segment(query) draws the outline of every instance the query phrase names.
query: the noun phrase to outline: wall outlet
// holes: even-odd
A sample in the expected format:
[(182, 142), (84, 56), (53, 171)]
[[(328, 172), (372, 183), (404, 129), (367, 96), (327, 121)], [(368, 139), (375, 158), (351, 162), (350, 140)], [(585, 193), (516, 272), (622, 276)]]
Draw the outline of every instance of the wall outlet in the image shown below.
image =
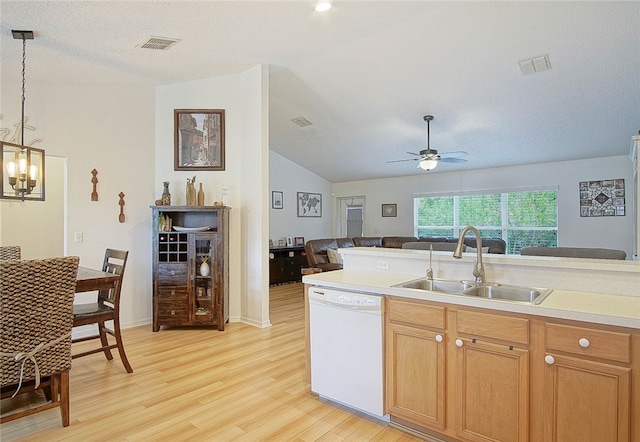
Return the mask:
[(377, 261), (377, 268), (380, 269), (389, 269), (389, 261), (383, 260), (379, 260), (381, 261)]
[(83, 241), (83, 232), (75, 232), (75, 237), (74, 235), (75, 243), (82, 243)]

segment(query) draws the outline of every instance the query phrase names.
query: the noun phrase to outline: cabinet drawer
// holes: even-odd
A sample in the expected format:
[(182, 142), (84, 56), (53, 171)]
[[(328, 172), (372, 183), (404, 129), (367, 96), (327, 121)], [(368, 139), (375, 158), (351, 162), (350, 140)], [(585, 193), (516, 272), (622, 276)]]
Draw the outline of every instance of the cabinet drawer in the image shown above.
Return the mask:
[(162, 321), (168, 320), (175, 322), (187, 322), (189, 317), (186, 307), (169, 303), (165, 304), (160, 303), (158, 306), (158, 319)]
[(446, 325), (445, 314), (446, 310), (445, 307), (429, 305), (414, 301), (406, 301), (388, 298), (388, 317), (391, 322), (411, 324), (418, 326), (444, 329)]
[(169, 284), (173, 283), (175, 284), (184, 283), (187, 279), (188, 268), (187, 267), (187, 263), (182, 263), (178, 264), (158, 264), (158, 282), (162, 284)]
[(158, 300), (187, 300), (188, 296), (187, 286), (164, 286), (158, 288)]
[(564, 325), (560, 324), (547, 323), (545, 326), (545, 346), (547, 350), (553, 350), (565, 352), (577, 355), (588, 356), (626, 363), (630, 363), (630, 354), (631, 338), (630, 334), (590, 328)]
[(529, 344), (529, 319), (510, 317), (473, 311), (459, 310), (457, 313), (457, 331), (477, 337), (478, 336), (501, 340), (511, 343), (517, 343), (527, 345)]

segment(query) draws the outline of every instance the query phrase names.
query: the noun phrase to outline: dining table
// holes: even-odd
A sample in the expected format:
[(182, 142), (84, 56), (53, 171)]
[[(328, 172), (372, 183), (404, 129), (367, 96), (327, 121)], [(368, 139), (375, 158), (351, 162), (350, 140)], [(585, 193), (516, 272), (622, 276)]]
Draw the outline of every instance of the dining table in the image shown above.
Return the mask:
[(80, 266), (78, 269), (76, 281), (76, 293), (100, 290), (107, 290), (115, 287), (116, 283), (119, 279), (120, 275)]

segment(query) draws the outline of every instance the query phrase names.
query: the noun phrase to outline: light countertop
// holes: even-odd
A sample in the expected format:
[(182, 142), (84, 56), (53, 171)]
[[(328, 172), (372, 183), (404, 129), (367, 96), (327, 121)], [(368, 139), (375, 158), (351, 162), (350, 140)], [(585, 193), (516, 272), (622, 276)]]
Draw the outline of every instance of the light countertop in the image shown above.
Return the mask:
[(392, 286), (418, 278), (414, 276), (358, 270), (340, 270), (303, 276), (303, 283), (345, 290), (385, 295), (390, 295), (461, 305), (554, 318), (559, 318), (640, 329), (640, 297), (594, 293), (554, 289), (539, 305), (455, 295), (449, 295), (429, 291), (396, 287)]

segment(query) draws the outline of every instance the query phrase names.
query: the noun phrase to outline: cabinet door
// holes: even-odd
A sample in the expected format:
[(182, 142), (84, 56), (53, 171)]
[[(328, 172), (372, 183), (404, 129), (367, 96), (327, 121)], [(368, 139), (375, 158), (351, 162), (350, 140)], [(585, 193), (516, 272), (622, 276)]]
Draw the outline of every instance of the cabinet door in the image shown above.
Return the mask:
[(475, 441), (500, 441), (509, 442), (528, 440), (528, 351), (508, 345), (480, 342), (474, 339), (459, 338), (454, 342), (458, 348), (456, 354), (456, 369), (457, 377), (454, 381), (457, 385), (457, 434), (462, 440)]
[(445, 333), (393, 324), (389, 324), (387, 330), (387, 409), (390, 414), (428, 428), (442, 430), (445, 426)]
[(212, 324), (216, 317), (216, 286), (215, 282), (216, 268), (216, 263), (214, 258), (214, 254), (216, 243), (216, 234), (206, 233), (192, 234), (192, 241), (190, 245), (191, 256), (190, 263), (192, 267), (190, 272), (192, 285), (192, 296), (189, 309), (191, 312), (192, 321), (196, 324)]
[(615, 442), (629, 441), (630, 385), (630, 369), (617, 366), (548, 353), (545, 357), (545, 384), (544, 389), (545, 407), (545, 441)]

